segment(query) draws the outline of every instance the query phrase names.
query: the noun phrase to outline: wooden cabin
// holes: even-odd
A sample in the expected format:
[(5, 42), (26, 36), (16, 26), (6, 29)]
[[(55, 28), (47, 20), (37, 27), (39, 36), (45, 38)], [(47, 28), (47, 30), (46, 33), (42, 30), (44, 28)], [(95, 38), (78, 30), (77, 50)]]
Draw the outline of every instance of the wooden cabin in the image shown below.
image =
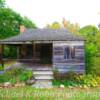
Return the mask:
[[(84, 57), (85, 59), (84, 48), (84, 39), (76, 35), (69, 32), (68, 30), (64, 29), (27, 29), (23, 26), (21, 26), (20, 29), (20, 34), (19, 34), (16, 36), (11, 37), (0, 41), (1, 48), (0, 55), (1, 56), (0, 59), (3, 66), (8, 59), (9, 61), (14, 60), (18, 61), (22, 63), (32, 63), (30, 64), (34, 66), (38, 66), (38, 65), (42, 67), (46, 65), (47, 65), (53, 69), (55, 69), (62, 73), (70, 71), (74, 71), (78, 73), (84, 73), (85, 71), (85, 62)], [(7, 46), (11, 46), (15, 48), (16, 48), (16, 58), (13, 58), (10, 56), (6, 58), (4, 57), (3, 56), (5, 45)]]

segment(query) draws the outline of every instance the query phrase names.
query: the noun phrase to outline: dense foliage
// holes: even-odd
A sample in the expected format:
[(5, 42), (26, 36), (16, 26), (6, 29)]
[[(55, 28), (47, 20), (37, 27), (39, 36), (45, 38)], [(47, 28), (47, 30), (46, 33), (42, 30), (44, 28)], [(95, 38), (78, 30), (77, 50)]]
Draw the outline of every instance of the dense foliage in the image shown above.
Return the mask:
[(5, 0), (0, 0), (0, 8), (1, 8), (5, 6)]
[(3, 72), (5, 73), (1, 74), (0, 75), (0, 83), (9, 82), (13, 83), (14, 84), (18, 82), (25, 82), (34, 76), (33, 75), (33, 74), (31, 70), (25, 70), (24, 68), (18, 67), (20, 68), (16, 67), (18, 68), (13, 67), (9, 69)]
[(63, 85), (69, 87), (71, 86), (78, 87), (76, 86), (80, 87), (78, 86), (83, 87), (95, 87), (100, 85), (100, 77), (95, 75), (90, 74), (84, 75), (80, 75), (74, 72), (70, 72), (61, 74), (58, 73), (60, 72), (54, 71), (54, 77), (53, 84), (54, 86), (58, 86)]
[(95, 74), (100, 75), (100, 71), (99, 73), (100, 67), (100, 30), (94, 26), (90, 25), (86, 26), (80, 29), (79, 31), (80, 35), (82, 35), (85, 39), (86, 40), (85, 45), (85, 51), (86, 57), (85, 55), (86, 59), (85, 57), (86, 61), (86, 71), (87, 73), (91, 73)]
[(61, 23), (60, 23), (56, 21), (51, 24), (47, 24), (46, 27), (46, 28), (55, 29), (66, 29), (71, 32), (73, 33), (77, 33), (78, 35), (78, 31), (80, 27), (78, 23), (76, 23), (74, 24), (64, 18), (63, 19)]

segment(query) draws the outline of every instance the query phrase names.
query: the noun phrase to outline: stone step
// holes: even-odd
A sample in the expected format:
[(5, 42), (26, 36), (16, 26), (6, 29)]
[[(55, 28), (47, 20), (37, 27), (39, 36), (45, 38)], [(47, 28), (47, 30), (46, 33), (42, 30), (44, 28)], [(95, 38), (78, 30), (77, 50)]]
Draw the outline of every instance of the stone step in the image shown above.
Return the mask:
[(53, 78), (53, 76), (42, 76), (38, 75), (40, 76), (35, 76), (35, 79), (38, 80), (52, 80)]
[(43, 79), (45, 80), (41, 79), (43, 80), (37, 80), (36, 83), (40, 83), (40, 82), (44, 83), (47, 82), (51, 82), (51, 80), (49, 80)]
[(37, 88), (52, 88), (53, 86), (52, 87), (52, 82), (47, 80), (43, 81), (45, 80), (42, 81), (41, 79), (41, 81), (37, 80), (35, 84), (32, 85), (32, 87)]
[(35, 67), (31, 69), (34, 71), (52, 71), (52, 68), (46, 67)]
[(34, 71), (33, 74), (36, 75), (46, 75), (44, 76), (49, 75), (53, 75), (53, 72), (51, 71)]
[(34, 74), (34, 77), (46, 77), (44, 76), (49, 77), (53, 77), (53, 75), (45, 74)]

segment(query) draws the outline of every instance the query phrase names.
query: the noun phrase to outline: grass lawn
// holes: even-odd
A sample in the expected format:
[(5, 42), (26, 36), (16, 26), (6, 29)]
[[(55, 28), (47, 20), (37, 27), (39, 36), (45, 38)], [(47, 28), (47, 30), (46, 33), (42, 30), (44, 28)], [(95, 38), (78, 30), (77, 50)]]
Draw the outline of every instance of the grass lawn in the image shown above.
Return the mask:
[(45, 89), (37, 89), (30, 87), (24, 86), (26, 87), (16, 88), (18, 87), (14, 88), (8, 88), (0, 89), (0, 100), (100, 100), (100, 88), (82, 89), (78, 88), (71, 89), (67, 88), (61, 89), (63, 88), (59, 88)]

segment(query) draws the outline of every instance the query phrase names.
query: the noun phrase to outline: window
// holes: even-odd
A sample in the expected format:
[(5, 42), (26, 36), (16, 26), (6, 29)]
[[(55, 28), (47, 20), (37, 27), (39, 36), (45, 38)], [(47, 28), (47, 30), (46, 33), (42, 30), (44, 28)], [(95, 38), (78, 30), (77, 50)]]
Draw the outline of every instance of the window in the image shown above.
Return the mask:
[(75, 47), (73, 46), (68, 46), (64, 48), (64, 59), (74, 59), (75, 57)]

